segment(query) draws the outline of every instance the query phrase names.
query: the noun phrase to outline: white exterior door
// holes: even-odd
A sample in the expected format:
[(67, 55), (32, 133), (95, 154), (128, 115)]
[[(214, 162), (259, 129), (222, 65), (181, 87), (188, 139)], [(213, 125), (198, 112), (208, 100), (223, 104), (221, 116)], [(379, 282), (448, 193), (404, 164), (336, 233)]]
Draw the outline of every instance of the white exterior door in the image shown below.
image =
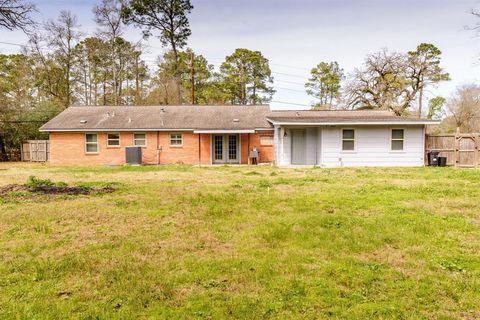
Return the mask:
[(295, 129), (291, 131), (291, 163), (297, 165), (303, 165), (307, 163), (306, 160), (306, 129)]

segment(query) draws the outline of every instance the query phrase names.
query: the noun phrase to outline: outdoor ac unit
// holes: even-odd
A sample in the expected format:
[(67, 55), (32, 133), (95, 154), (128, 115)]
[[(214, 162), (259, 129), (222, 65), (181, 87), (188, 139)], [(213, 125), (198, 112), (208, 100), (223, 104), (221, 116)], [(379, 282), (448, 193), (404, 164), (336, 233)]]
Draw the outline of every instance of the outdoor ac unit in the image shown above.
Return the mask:
[(126, 162), (127, 164), (138, 165), (142, 164), (142, 148), (140, 147), (127, 147), (125, 148), (126, 152)]

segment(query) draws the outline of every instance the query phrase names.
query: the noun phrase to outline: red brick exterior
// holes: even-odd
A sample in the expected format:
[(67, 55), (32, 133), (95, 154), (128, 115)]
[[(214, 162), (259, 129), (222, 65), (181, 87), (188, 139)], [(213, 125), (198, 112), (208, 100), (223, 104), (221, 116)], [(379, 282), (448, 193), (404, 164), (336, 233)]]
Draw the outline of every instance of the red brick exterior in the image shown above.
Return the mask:
[[(50, 132), (50, 163), (62, 165), (120, 165), (125, 164), (125, 147), (133, 145), (133, 132), (120, 132), (120, 147), (107, 147), (107, 133), (98, 132), (98, 153), (90, 154), (85, 152), (85, 132)], [(212, 164), (211, 145), (211, 134), (195, 134), (191, 132), (182, 132), (183, 146), (170, 146), (170, 132), (146, 132), (146, 146), (142, 148), (143, 164), (171, 164), (180, 163), (196, 165), (208, 165)], [(273, 146), (260, 146), (260, 136), (272, 136), (273, 132), (268, 131), (240, 135), (241, 155), (241, 164), (247, 164), (249, 152), (255, 146), (260, 153), (259, 163), (273, 163)]]

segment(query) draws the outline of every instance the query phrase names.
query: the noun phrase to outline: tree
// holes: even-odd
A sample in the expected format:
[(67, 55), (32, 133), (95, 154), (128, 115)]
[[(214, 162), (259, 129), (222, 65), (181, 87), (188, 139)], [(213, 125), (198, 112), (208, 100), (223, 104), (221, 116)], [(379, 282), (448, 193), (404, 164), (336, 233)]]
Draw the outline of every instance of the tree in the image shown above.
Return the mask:
[(412, 94), (406, 90), (407, 80), (404, 74), (404, 55), (384, 49), (377, 53), (368, 55), (362, 69), (356, 69), (348, 83), (346, 89), (348, 96), (348, 103), (351, 108), (389, 109), (400, 115), (404, 114), (413, 99)]
[[(0, 28), (6, 29), (11, 31), (15, 29), (20, 29), (25, 32), (36, 23), (29, 17), (36, 9), (32, 3), (21, 0), (0, 0)], [(0, 161), (7, 160), (6, 145), (4, 138), (5, 132), (0, 125)], [(0, 110), (4, 108), (2, 105), (3, 98), (0, 94)], [(0, 121), (2, 121), (1, 117)]]
[(429, 100), (429, 110), (427, 115), (427, 119), (432, 120), (430, 119), (440, 120), (441, 118), (444, 114), (444, 109), (443, 109), (447, 101), (446, 99), (440, 96), (438, 96)]
[(97, 37), (91, 37), (84, 39), (75, 46), (74, 51), (74, 59), (73, 77), (75, 80), (75, 86), (73, 89), (74, 95), (74, 99), (78, 104), (91, 105), (107, 104), (107, 88), (109, 87), (111, 62), (109, 64), (110, 50), (109, 45), (103, 40)]
[(480, 129), (480, 86), (472, 84), (470, 85), (466, 85), (458, 88), (455, 94), (451, 97), (447, 103), (448, 114), (453, 118), (455, 127), (460, 129), (463, 132), (473, 132)]
[(26, 31), (35, 24), (33, 20), (29, 16), (36, 10), (35, 6), (31, 3), (27, 1), (21, 0), (0, 0), (0, 27), (9, 30), (20, 29)]
[(59, 112), (58, 105), (45, 99), (41, 87), (38, 86), (36, 71), (32, 62), (32, 58), (23, 54), (15, 54), (13, 55), (0, 55), (0, 160), (7, 160), (7, 154), (11, 154), (18, 153), (21, 142), (27, 139), (45, 138), (45, 136), (38, 132), (38, 128), (45, 122)]
[(426, 86), (440, 82), (450, 80), (448, 73), (444, 72), (440, 66), (441, 58), (441, 52), (437, 47), (432, 44), (426, 43), (422, 43), (416, 47), (416, 51), (408, 51), (406, 65), (408, 71), (407, 78), (410, 80), (413, 91), (419, 93), (418, 108), (418, 114), (420, 118), (422, 114), (423, 93)]
[(275, 91), (269, 84), (273, 84), (273, 79), (269, 65), (269, 61), (258, 51), (253, 51), (246, 49), (236, 49), (234, 53), (226, 57), (220, 68), (221, 73), (223, 77), (223, 85), (229, 97), (232, 104), (253, 104), (253, 105), (270, 101)]
[[(47, 21), (45, 25), (45, 29), (47, 33), (46, 38), (47, 46), (53, 50), (49, 57), (60, 70), (62, 72), (62, 76), (65, 87), (64, 92), (56, 95), (62, 100), (64, 107), (69, 107), (72, 103), (72, 84), (73, 80), (71, 76), (74, 62), (74, 48), (81, 36), (81, 32), (77, 30), (80, 27), (77, 21), (77, 17), (68, 11), (62, 11), (56, 21), (52, 20)], [(37, 54), (42, 55), (41, 45), (37, 43), (35, 47), (37, 50)], [(47, 64), (43, 65), (48, 68)]]
[(117, 66), (118, 55), (120, 54), (117, 44), (118, 44), (117, 38), (121, 36), (122, 32), (122, 20), (121, 15), (122, 3), (118, 0), (102, 0), (101, 4), (94, 6), (93, 10), (95, 17), (95, 21), (100, 28), (100, 35), (110, 44), (110, 55), (109, 59), (112, 63), (111, 64), (112, 67), (113, 101), (114, 106), (118, 104), (119, 96), (118, 88), (119, 86)]
[(326, 108), (330, 109), (334, 100), (340, 96), (340, 83), (344, 76), (343, 68), (342, 70), (336, 61), (334, 62), (320, 62), (315, 68), (311, 69), (311, 76), (305, 85), (307, 94), (308, 94), (320, 100), (318, 104), (320, 108)]
[(130, 0), (122, 9), (122, 17), (125, 23), (133, 24), (142, 29), (145, 37), (150, 37), (155, 29), (159, 33), (158, 36), (163, 46), (169, 46), (172, 52), (175, 63), (174, 68), (175, 79), (177, 90), (177, 103), (181, 103), (181, 84), (178, 51), (184, 47), (187, 43), (187, 39), (192, 34), (187, 16), (193, 8), (189, 0)]
[[(185, 51), (179, 52), (179, 67), (182, 77), (182, 87), (185, 101), (189, 101), (193, 104), (206, 104), (211, 103), (211, 99), (215, 100), (214, 95), (214, 91), (215, 82), (213, 70), (214, 70), (214, 66), (208, 63), (207, 59), (201, 55), (195, 54), (190, 48)], [(194, 99), (192, 102), (192, 86), (193, 84), (194, 95)], [(213, 103), (218, 103), (218, 101), (214, 101)]]
[[(400, 115), (405, 115), (410, 111), (418, 95), (423, 101), (423, 91), (427, 85), (433, 84), (449, 79), (448, 73), (444, 72), (440, 65), (440, 50), (433, 45), (424, 43), (419, 45), (415, 51), (411, 51), (406, 54), (402, 53), (390, 52), (386, 49), (374, 54), (367, 56), (363, 68), (355, 70), (346, 87), (348, 99), (348, 105), (352, 108), (389, 109)], [(419, 109), (421, 114), (421, 103), (419, 103)]]

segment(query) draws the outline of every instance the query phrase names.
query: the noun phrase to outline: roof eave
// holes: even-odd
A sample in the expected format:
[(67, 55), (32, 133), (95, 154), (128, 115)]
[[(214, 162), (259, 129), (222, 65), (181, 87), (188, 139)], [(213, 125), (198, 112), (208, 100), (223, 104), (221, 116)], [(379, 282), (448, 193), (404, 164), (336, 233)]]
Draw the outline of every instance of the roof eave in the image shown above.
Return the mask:
[(116, 128), (49, 128), (40, 128), (39, 131), (42, 132), (157, 132), (155, 131), (164, 132), (170, 132), (174, 131), (181, 132), (208, 133), (220, 133), (220, 131), (225, 131), (239, 133), (253, 133), (256, 131), (272, 131), (274, 128), (262, 128), (257, 128), (231, 129), (211, 129), (175, 128), (124, 128), (120, 129)]
[(277, 121), (270, 119), (266, 119), (275, 126), (282, 125), (290, 125), (313, 126), (325, 126), (348, 125), (419, 125), (436, 124), (440, 124), (440, 121), (431, 120), (417, 121), (400, 120), (392, 121), (364, 121), (366, 120), (358, 121), (348, 121), (326, 122), (304, 122), (282, 121)]

